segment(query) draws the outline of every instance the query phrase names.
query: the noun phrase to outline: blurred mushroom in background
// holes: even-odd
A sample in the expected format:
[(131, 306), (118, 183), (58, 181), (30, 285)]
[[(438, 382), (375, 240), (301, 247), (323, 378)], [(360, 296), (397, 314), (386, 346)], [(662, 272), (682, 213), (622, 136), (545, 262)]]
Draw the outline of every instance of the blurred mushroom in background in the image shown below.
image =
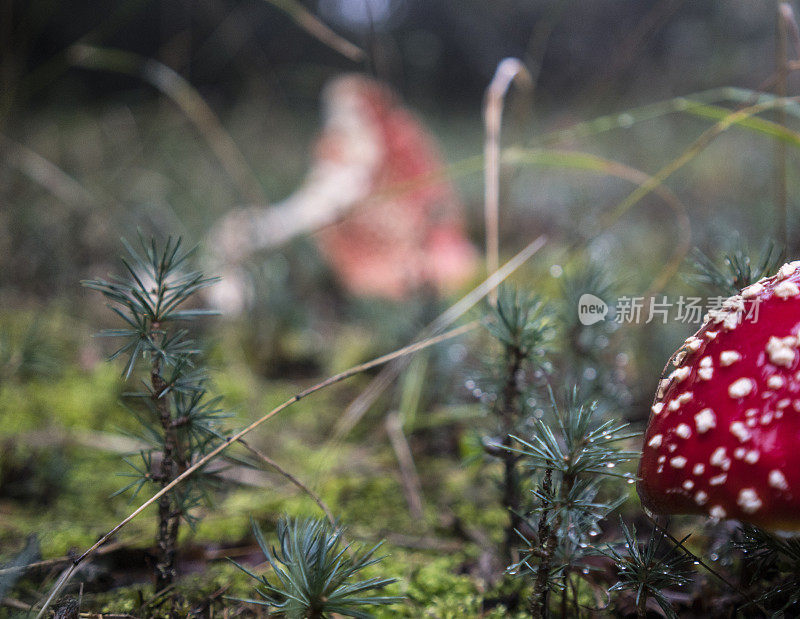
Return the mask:
[(209, 236), (208, 251), (215, 272), (223, 274), (223, 283), (212, 288), (212, 303), (225, 312), (236, 313), (245, 308), (252, 293), (241, 267), (257, 252), (273, 249), (299, 235), (312, 233), (321, 251), (344, 287), (354, 295), (401, 300), (413, 292), (428, 288), (442, 294), (464, 283), (476, 270), (476, 253), (466, 236), (463, 208), (448, 177), (434, 140), (416, 118), (401, 106), (395, 94), (386, 86), (363, 75), (348, 75), (334, 79), (323, 93), (324, 127), (315, 145), (312, 167), (300, 188), (276, 206), (251, 206), (233, 211), (216, 223)]

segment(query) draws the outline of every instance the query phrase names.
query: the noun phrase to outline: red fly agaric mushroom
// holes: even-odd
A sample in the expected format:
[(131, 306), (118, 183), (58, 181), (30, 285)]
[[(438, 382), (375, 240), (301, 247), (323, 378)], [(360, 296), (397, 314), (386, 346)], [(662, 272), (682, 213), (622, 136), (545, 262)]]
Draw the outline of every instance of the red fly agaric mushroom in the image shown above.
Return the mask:
[(639, 471), (638, 491), (644, 506), (657, 514), (706, 514), (716, 519), (733, 518), (772, 530), (800, 529), (800, 261), (783, 265), (776, 275), (751, 285), (706, 315), (703, 326), (681, 346), (673, 358), (674, 370), (660, 382), (647, 428)]
[[(325, 126), (315, 146), (313, 165), (302, 187), (274, 207), (254, 206), (232, 212), (215, 227), (210, 247), (222, 272), (230, 272), (254, 251), (273, 248), (300, 234), (314, 233), (320, 248), (343, 284), (354, 294), (398, 299), (426, 285), (441, 291), (458, 285), (471, 275), (476, 265), (476, 252), (465, 236), (462, 207), (449, 180), (444, 175), (444, 166), (432, 138), (387, 87), (362, 75), (348, 75), (334, 80), (324, 92)], [(224, 286), (215, 291), (234, 297), (237, 291)], [(229, 282), (237, 287), (235, 276)]]

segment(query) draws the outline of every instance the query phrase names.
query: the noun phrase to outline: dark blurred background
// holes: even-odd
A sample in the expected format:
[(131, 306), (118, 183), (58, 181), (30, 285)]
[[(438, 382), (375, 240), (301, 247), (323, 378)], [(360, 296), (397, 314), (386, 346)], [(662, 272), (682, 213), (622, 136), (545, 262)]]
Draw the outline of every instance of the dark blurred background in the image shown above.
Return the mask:
[[(756, 86), (760, 72), (771, 65), (775, 16), (766, 3), (749, 0), (713, 1), (658, 0), (528, 1), (428, 0), (321, 0), (302, 4), (338, 32), (369, 51), (366, 69), (395, 85), (408, 96), (421, 101), (438, 101), (463, 107), (476, 105), (500, 58), (517, 55), (539, 74), (539, 97), (549, 105), (567, 105), (576, 98), (658, 97), (731, 83)], [(224, 0), (150, 2), (143, 0), (64, 2), (35, 0), (3, 3), (3, 63), (6, 89), (23, 76), (31, 77), (33, 105), (54, 100), (64, 102), (103, 97), (142, 86), (134, 82), (67, 70), (63, 63), (64, 50), (77, 41), (130, 50), (161, 61), (174, 68), (220, 105), (232, 105), (254, 80), (265, 82), (286, 100), (315, 96), (319, 79), (335, 71), (359, 68), (296, 27), (279, 0), (228, 1)]]

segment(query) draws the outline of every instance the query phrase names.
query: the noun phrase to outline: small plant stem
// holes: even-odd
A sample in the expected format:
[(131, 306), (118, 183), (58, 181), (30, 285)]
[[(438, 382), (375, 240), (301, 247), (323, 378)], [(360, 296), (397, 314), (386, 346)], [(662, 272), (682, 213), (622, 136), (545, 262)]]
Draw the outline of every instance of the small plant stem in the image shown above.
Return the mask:
[[(545, 616), (546, 609), (550, 563), (553, 547), (551, 542), (555, 537), (552, 532), (551, 523), (548, 522), (552, 505), (546, 505), (539, 518), (538, 535), (539, 542), (542, 546), (541, 550), (542, 554), (540, 559), (535, 582), (529, 601), (529, 608), (531, 615), (534, 619), (540, 619)], [(550, 496), (552, 491), (552, 469), (546, 469), (542, 485), (542, 496)]]
[[(548, 615), (548, 597), (550, 589), (550, 573), (553, 559), (558, 543), (558, 533), (561, 525), (562, 517), (558, 511), (553, 519), (549, 522), (552, 510), (559, 510), (564, 506), (576, 480), (574, 474), (564, 473), (556, 501), (546, 505), (540, 517), (539, 524), (539, 541), (545, 539), (543, 546), (533, 591), (529, 600), (529, 609), (534, 619), (541, 619)], [(546, 469), (542, 485), (542, 496), (552, 496), (552, 469)]]
[[(517, 467), (518, 455), (507, 449), (503, 453), (504, 475), (502, 505), (509, 515), (509, 523), (506, 529), (505, 546), (505, 552), (510, 564), (518, 561), (513, 547), (522, 522), (520, 515), (521, 502), (519, 473)], [(511, 447), (513, 442), (511, 436), (514, 432), (517, 421), (521, 418), (521, 412), (519, 404), (520, 394), (518, 383), (518, 377), (524, 358), (523, 351), (514, 346), (509, 352), (510, 357), (503, 390), (501, 417), (503, 424), (503, 446), (507, 448)]]
[[(176, 547), (180, 518), (180, 514), (175, 512), (173, 496), (172, 492), (164, 494), (159, 500), (158, 509), (157, 555), (154, 571), (156, 591), (161, 591), (170, 586), (174, 580)], [(164, 434), (164, 445), (160, 467), (159, 475), (162, 488), (171, 483), (175, 477), (177, 450), (177, 428), (172, 422), (172, 416), (168, 400), (163, 396), (167, 386), (160, 373), (159, 360), (153, 362), (151, 373), (152, 399), (160, 420)]]
[(637, 617), (642, 618), (646, 618), (647, 611), (646, 609), (647, 601), (647, 597), (646, 592), (643, 591), (639, 598), (637, 605)]

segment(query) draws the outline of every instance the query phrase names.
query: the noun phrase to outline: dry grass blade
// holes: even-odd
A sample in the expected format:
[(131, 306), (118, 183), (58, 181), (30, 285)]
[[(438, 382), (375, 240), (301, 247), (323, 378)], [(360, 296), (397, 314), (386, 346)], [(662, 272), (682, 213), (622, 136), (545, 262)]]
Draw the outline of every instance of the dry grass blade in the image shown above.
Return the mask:
[(615, 222), (628, 210), (651, 192), (673, 174), (692, 160), (701, 152), (717, 137), (732, 127), (752, 116), (771, 109), (779, 108), (789, 102), (796, 102), (800, 99), (792, 97), (774, 99), (753, 105), (731, 113), (701, 134), (684, 152), (664, 166), (645, 183), (632, 192), (628, 197), (617, 205), (602, 221), (599, 228), (605, 230)]
[[(543, 247), (546, 242), (546, 237), (540, 236), (533, 241), (480, 284), (430, 323), (420, 334), (420, 338), (424, 338), (444, 330), (475, 305)], [(347, 408), (334, 430), (327, 447), (334, 445), (348, 434), (385, 390), (399, 375), (407, 365), (406, 359), (399, 359), (380, 372)]]
[(223, 442), (188, 468), (171, 482), (167, 484), (109, 531), (74, 561), (72, 565), (63, 573), (47, 597), (37, 615), (37, 619), (42, 617), (63, 588), (84, 562), (92, 556), (102, 545), (150, 506), (183, 481), (210, 462), (231, 445), (288, 407), (307, 396), (362, 372), (390, 362), (398, 358), (415, 353), (436, 344), (461, 335), (477, 327), (478, 323), (474, 321), (443, 334), (420, 341), (344, 371), (328, 378), (296, 394)]
[(366, 59), (366, 54), (362, 49), (336, 33), (311, 13), (299, 2), (295, 0), (265, 0), (288, 15), (299, 27), (324, 44), (354, 62), (359, 62)]
[[(529, 89), (533, 86), (530, 74), (521, 61), (515, 58), (506, 58), (500, 62), (486, 93), (484, 112), (485, 135), (484, 154), (484, 173), (485, 195), (484, 199), (487, 273), (494, 273), (499, 267), (499, 179), (500, 157), (500, 137), (504, 99), (511, 84), (515, 81), (523, 88)], [(489, 295), (492, 303), (497, 302), (493, 290)]]
[[(625, 180), (640, 187), (652, 181), (652, 176), (636, 168), (589, 153), (582, 152), (541, 149), (526, 150), (522, 149), (508, 149), (504, 154), (504, 160), (514, 164), (544, 165), (578, 169), (610, 176)], [(666, 185), (660, 183), (655, 185), (652, 191), (673, 211), (678, 229), (678, 238), (669, 261), (665, 265), (652, 282), (645, 296), (653, 294), (662, 288), (677, 271), (691, 247), (692, 232), (686, 206)]]
[(229, 133), (225, 130), (219, 119), (195, 88), (171, 68), (157, 61), (122, 50), (102, 48), (85, 45), (75, 45), (71, 50), (71, 57), (74, 64), (86, 68), (98, 70), (114, 71), (139, 77), (153, 86), (173, 101), (184, 113), (204, 137), (223, 167), (236, 184), (243, 198), (251, 202), (265, 203), (266, 199), (259, 182), (244, 156)]
[(274, 469), (281, 475), (287, 479), (310, 497), (315, 502), (325, 515), (332, 527), (336, 528), (336, 522), (331, 511), (321, 498), (295, 476), (281, 467), (278, 463), (259, 450), (251, 446), (243, 439), (239, 439), (239, 443), (253, 455), (265, 464)]
[[(774, 146), (774, 171), (776, 222), (775, 237), (778, 241), (780, 247), (786, 249), (788, 238), (787, 225), (788, 221), (787, 168), (787, 148), (785, 143), (777, 140)], [(789, 70), (788, 65), (788, 36), (789, 22), (794, 20), (790, 5), (785, 11), (783, 2), (778, 2), (776, 16), (777, 33), (776, 40), (776, 69), (777, 79), (775, 93), (782, 98), (787, 96)], [(786, 125), (787, 118), (784, 106), (780, 106), (777, 111), (777, 120), (780, 125)]]
[(31, 149), (0, 134), (0, 144), (6, 152), (5, 158), (9, 163), (32, 181), (44, 188), (57, 198), (66, 204), (77, 207), (83, 207), (100, 204), (99, 200), (88, 190), (75, 179), (52, 162)]
[(386, 416), (385, 425), (386, 431), (400, 467), (401, 480), (411, 516), (416, 520), (421, 522), (423, 518), (422, 489), (421, 482), (414, 461), (412, 452), (402, 428), (402, 421), (400, 415), (395, 411)]

